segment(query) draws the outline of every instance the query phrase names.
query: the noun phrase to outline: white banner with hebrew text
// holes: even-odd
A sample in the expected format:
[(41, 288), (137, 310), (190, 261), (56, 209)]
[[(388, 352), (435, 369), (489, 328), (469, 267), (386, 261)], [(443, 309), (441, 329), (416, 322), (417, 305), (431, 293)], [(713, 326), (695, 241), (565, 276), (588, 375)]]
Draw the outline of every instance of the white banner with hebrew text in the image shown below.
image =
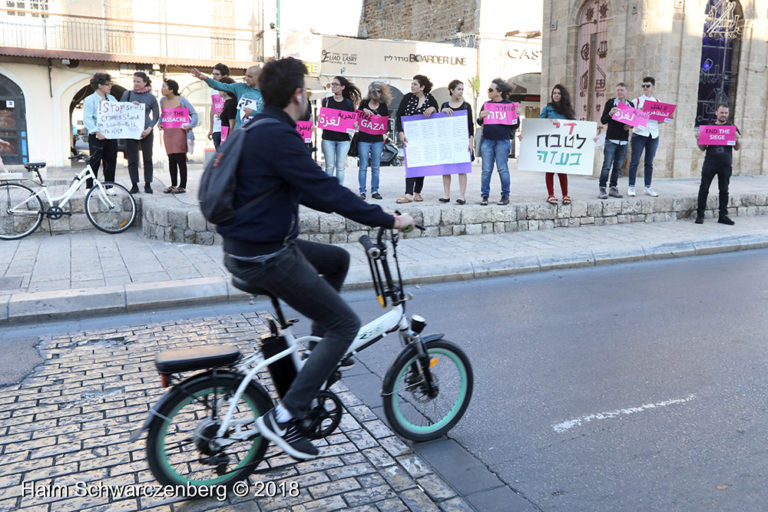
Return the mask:
[(518, 163), (518, 170), (546, 172), (553, 172), (565, 174), (592, 175), (597, 127), (597, 123), (589, 121), (579, 121), (560, 119), (531, 119), (525, 118), (522, 125), (522, 137)]

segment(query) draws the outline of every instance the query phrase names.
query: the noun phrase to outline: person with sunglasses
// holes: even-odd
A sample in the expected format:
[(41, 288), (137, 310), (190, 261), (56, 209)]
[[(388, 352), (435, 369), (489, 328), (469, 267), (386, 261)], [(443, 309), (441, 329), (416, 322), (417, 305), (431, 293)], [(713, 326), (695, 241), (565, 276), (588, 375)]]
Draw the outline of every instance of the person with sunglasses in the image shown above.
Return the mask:
[[(645, 150), (644, 167), (644, 177), (645, 193), (650, 196), (655, 197), (659, 195), (652, 187), (653, 162), (659, 143), (659, 121), (649, 120), (647, 126), (638, 126), (634, 128), (631, 140), (631, 156), (628, 180), (628, 196), (636, 197), (635, 187), (636, 177), (640, 159)], [(642, 88), (643, 94), (634, 101), (636, 108), (642, 111), (646, 101), (659, 101), (653, 95), (655, 88), (655, 80), (652, 76), (643, 77)]]
[[(366, 199), (366, 183), (367, 169), (369, 161), (371, 165), (371, 198), (379, 200), (383, 199), (379, 192), (379, 185), (380, 165), (384, 139), (384, 135), (376, 135), (358, 131), (359, 176), (359, 192), (362, 199)], [(360, 103), (360, 110), (366, 115), (389, 116), (388, 106), (391, 101), (390, 89), (388, 85), (378, 81), (374, 81), (369, 85), (367, 97)]]
[[(514, 125), (490, 124), (484, 126), (480, 148), (480, 153), (482, 160), (481, 191), (481, 205), (487, 205), (490, 193), (490, 181), (495, 161), (501, 184), (501, 197), (498, 205), (509, 205), (510, 185), (510, 176), (508, 168), (508, 159), (510, 154), (511, 140), (514, 136), (515, 131), (519, 126), (519, 116), (517, 121)], [(488, 89), (489, 102), (484, 103), (476, 123), (483, 126), (485, 118), (491, 113), (486, 108), (487, 103), (511, 103), (509, 97), (513, 88), (501, 78), (495, 78)]]
[[(325, 129), (322, 133), (322, 151), (324, 156), (326, 173), (331, 176), (335, 175), (340, 184), (344, 184), (346, 161), (350, 148), (351, 143), (350, 136), (346, 133)], [(332, 95), (322, 100), (322, 107), (338, 110), (354, 112), (361, 99), (361, 94), (358, 88), (342, 76), (335, 76), (330, 83)]]

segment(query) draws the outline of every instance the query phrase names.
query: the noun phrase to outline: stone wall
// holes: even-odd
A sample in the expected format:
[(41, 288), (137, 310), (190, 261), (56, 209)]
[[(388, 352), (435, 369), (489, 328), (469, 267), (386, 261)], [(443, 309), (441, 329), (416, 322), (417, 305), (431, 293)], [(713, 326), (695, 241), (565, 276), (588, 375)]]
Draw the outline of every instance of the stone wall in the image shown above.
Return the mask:
[[(640, 96), (642, 78), (650, 74), (657, 80), (656, 95), (660, 100), (678, 105), (674, 122), (661, 127), (661, 139), (654, 166), (654, 175), (660, 177), (690, 177), (699, 175), (704, 155), (697, 147), (694, 123), (696, 114), (700, 65), (706, 0), (647, 0), (632, 2), (605, 0), (608, 7), (608, 65), (606, 71), (607, 92), (612, 98), (616, 82), (623, 81), (628, 84), (631, 97)], [(742, 131), (742, 150), (734, 154), (734, 174), (768, 174), (768, 140), (764, 135), (768, 120), (768, 110), (762, 107), (768, 100), (768, 90), (766, 86), (768, 51), (768, 0), (741, 1), (745, 18), (740, 60), (736, 106), (731, 116)], [(553, 0), (544, 4), (542, 98), (546, 98), (553, 83), (564, 83), (574, 94), (578, 94), (576, 66), (578, 57), (578, 14), (585, 0)], [(596, 160), (596, 169), (600, 165), (601, 155)]]
[[(436, 205), (422, 206), (420, 210), (411, 212), (418, 223), (427, 228), (424, 232), (408, 235), (431, 237), (513, 232), (575, 227), (586, 225), (606, 225), (636, 222), (662, 222), (695, 217), (695, 197), (669, 198), (660, 197), (581, 201), (568, 205), (551, 205), (539, 202), (506, 206), (491, 206), (469, 205), (461, 207)], [(197, 207), (173, 208), (146, 205), (142, 222), (144, 237), (172, 242), (208, 245), (222, 241), (213, 226), (205, 221)], [(355, 242), (363, 234), (372, 234), (376, 231), (335, 214), (326, 214), (302, 208), (300, 212), (300, 229), (303, 237), (315, 241), (328, 243)], [(768, 215), (768, 194), (744, 194), (730, 196), (729, 214), (733, 216), (756, 215)], [(709, 194), (707, 217), (715, 217), (718, 201), (717, 194)]]
[(476, 33), (479, 20), (479, 0), (391, 0), (364, 0), (359, 31), (365, 28), (370, 38), (405, 39), (440, 42), (455, 36), (457, 32)]

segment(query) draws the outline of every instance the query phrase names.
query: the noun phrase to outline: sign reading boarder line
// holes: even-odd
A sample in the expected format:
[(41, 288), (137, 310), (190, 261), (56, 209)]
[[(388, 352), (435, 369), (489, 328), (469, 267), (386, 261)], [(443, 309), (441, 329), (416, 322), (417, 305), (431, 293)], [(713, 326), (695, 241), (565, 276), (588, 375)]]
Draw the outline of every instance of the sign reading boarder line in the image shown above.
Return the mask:
[(522, 125), (522, 137), (518, 165), (519, 170), (582, 175), (592, 175), (597, 127), (597, 123), (589, 121), (555, 120), (549, 119), (531, 119), (525, 118)]

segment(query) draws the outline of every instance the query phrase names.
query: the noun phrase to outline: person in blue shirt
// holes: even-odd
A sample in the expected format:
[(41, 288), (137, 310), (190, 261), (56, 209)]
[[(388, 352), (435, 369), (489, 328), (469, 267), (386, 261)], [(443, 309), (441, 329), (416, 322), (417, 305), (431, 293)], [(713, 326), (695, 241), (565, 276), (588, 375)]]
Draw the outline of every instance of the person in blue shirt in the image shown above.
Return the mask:
[[(574, 109), (572, 105), (570, 95), (566, 88), (560, 84), (556, 84), (551, 91), (551, 101), (540, 113), (539, 118), (550, 119), (566, 119), (575, 120), (576, 118)], [(554, 194), (554, 172), (547, 172), (545, 177), (548, 196), (546, 201), (551, 204), (557, 204), (557, 200)], [(571, 204), (571, 199), (568, 194), (568, 178), (567, 174), (557, 173), (561, 189), (563, 196), (562, 200), (563, 204)]]
[(235, 124), (235, 129), (246, 123), (256, 114), (260, 113), (264, 107), (264, 102), (261, 92), (258, 87), (259, 80), (259, 76), (261, 69), (259, 66), (251, 66), (246, 70), (245, 79), (245, 83), (238, 82), (230, 84), (217, 81), (209, 77), (196, 69), (192, 69), (192, 74), (197, 78), (206, 82), (207, 85), (213, 89), (228, 92), (236, 97), (237, 101), (237, 116)]
[[(106, 73), (95, 73), (90, 81), (90, 85), (94, 89), (94, 93), (85, 99), (83, 105), (83, 122), (88, 134), (89, 151), (91, 156), (89, 163), (93, 172), (97, 177), (100, 164), (103, 163), (104, 171), (104, 178), (106, 182), (114, 182), (117, 153), (117, 139), (108, 139), (98, 131), (98, 109), (101, 102), (105, 101), (116, 102), (115, 98), (109, 94), (112, 86), (111, 76)], [(92, 187), (92, 179), (87, 179), (86, 184), (87, 189)], [(100, 158), (95, 158), (98, 152)]]

